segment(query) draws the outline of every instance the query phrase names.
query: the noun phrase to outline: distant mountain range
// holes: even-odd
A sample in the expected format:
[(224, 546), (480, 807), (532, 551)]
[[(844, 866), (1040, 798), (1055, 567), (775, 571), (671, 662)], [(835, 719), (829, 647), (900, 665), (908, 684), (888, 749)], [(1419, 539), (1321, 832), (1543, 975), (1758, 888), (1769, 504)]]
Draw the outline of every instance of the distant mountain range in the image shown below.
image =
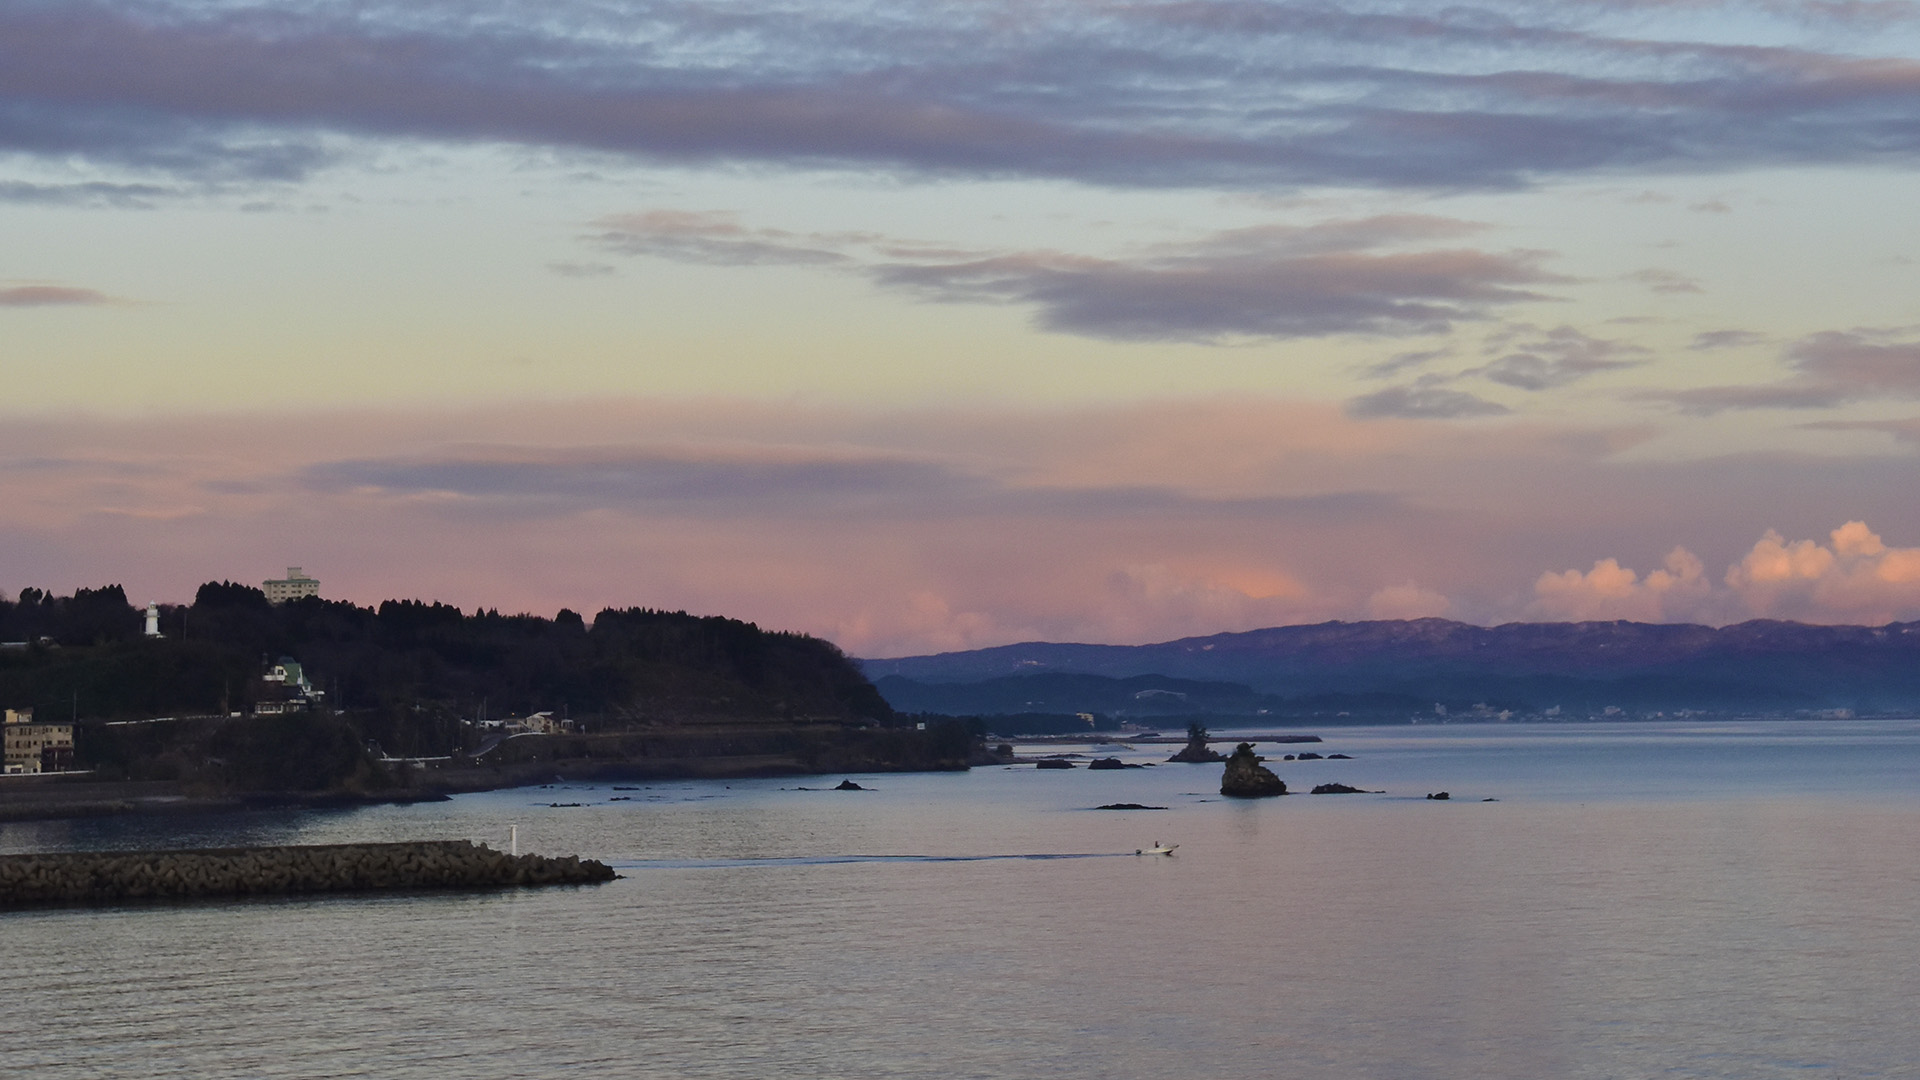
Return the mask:
[(1825, 626), (1760, 619), (1724, 627), (1624, 622), (1516, 623), (1487, 627), (1433, 618), (1288, 626), (1134, 646), (1034, 642), (938, 655), (859, 661), (895, 709), (980, 715), (1055, 711), (1140, 716), (1380, 716), (1436, 710), (1606, 716), (1609, 708), (1636, 715), (1681, 711), (1783, 714), (1832, 709), (1874, 714), (1920, 712), (1920, 622), (1871, 627)]

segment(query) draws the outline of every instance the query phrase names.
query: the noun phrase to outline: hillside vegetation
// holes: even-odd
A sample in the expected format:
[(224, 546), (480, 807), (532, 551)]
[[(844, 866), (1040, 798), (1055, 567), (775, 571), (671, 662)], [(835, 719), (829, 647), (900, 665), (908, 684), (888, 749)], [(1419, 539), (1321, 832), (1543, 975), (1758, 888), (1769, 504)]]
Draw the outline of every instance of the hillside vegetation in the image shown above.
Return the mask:
[[(475, 720), (548, 712), (571, 719), (576, 732), (610, 736), (632, 731), (671, 732), (675, 754), (698, 757), (702, 746), (785, 747), (790, 729), (814, 732), (805, 749), (845, 742), (831, 731), (894, 724), (894, 713), (854, 664), (829, 642), (801, 634), (769, 631), (736, 619), (637, 608), (601, 610), (591, 622), (566, 609), (552, 619), (401, 600), (370, 607), (312, 597), (270, 606), (261, 590), (222, 581), (201, 586), (192, 604), (162, 608), (159, 639), (143, 637), (143, 617), (117, 585), (59, 597), (29, 588), (0, 612), (0, 707), (33, 708), (41, 720), (79, 719), (78, 757), (107, 776), (191, 781), (237, 790), (311, 790), (382, 783), (368, 756), (453, 755), (476, 750), (484, 737)], [(323, 697), (317, 709), (283, 716), (250, 716), (256, 700), (273, 692), (260, 678), (280, 658), (296, 660)], [(177, 718), (171, 723), (108, 726), (111, 721)], [(700, 741), (701, 731), (724, 733), (730, 742)]]
[(642, 609), (602, 610), (591, 623), (566, 609), (551, 619), (403, 600), (368, 607), (311, 597), (271, 607), (260, 590), (226, 582), (201, 586), (192, 605), (162, 608), (160, 640), (142, 638), (142, 617), (117, 585), (56, 598), (27, 588), (16, 602), (0, 602), (0, 641), (30, 643), (0, 653), (0, 701), (56, 714), (108, 719), (244, 711), (265, 664), (284, 656), (298, 661), (334, 708), (360, 710), (403, 706), (502, 716), (544, 709), (602, 722), (773, 719), (885, 720), (892, 712), (856, 667), (833, 644), (807, 635), (769, 631), (735, 619)]

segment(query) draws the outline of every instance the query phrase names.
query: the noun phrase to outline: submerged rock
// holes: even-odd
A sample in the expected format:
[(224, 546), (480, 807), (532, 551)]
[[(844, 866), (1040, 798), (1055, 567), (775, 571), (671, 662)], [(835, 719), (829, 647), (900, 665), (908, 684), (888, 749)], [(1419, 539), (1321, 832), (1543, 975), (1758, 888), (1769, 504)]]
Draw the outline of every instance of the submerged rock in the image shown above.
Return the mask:
[(1091, 761), (1087, 766), (1089, 770), (1115, 770), (1133, 768), (1144, 768), (1142, 765), (1124, 762), (1116, 758), (1104, 758)]
[(1339, 783), (1324, 783), (1313, 787), (1310, 794), (1336, 794), (1359, 793), (1370, 793), (1365, 790)]
[(1164, 810), (1168, 807), (1160, 806), (1152, 806), (1135, 803), (1113, 803), (1101, 805), (1095, 809), (1102, 810)]
[(1252, 743), (1242, 742), (1227, 760), (1221, 787), (1221, 794), (1229, 797), (1252, 798), (1283, 795), (1287, 793), (1286, 784), (1259, 763), (1265, 759), (1255, 755)]
[(1043, 759), (1035, 762), (1035, 768), (1049, 770), (1072, 769), (1076, 767), (1073, 762), (1062, 759)]
[(1315, 752), (1308, 751), (1304, 751), (1297, 754), (1297, 759), (1302, 761), (1309, 760), (1321, 760), (1323, 756)]
[(1426, 799), (1439, 801), (1450, 800), (1450, 792), (1446, 791), (1442, 791), (1435, 793), (1430, 793), (1425, 796)]

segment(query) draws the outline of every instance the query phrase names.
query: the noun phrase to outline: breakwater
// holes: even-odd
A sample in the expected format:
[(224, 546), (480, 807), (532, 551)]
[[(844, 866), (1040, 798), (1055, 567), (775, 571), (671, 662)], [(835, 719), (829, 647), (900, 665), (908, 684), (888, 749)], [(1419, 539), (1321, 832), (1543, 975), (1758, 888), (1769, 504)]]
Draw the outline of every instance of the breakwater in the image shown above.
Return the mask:
[(0, 856), (0, 907), (204, 897), (430, 889), (468, 889), (604, 882), (618, 876), (604, 863), (572, 857), (507, 854), (466, 841), (382, 843), (160, 851), (55, 853)]

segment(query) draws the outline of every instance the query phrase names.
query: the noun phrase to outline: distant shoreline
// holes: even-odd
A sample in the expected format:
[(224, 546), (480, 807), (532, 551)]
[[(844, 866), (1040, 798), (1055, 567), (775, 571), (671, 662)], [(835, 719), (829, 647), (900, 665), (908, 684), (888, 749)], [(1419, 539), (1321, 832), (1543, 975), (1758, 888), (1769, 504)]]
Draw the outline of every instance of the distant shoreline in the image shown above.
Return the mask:
[[(220, 814), (272, 809), (333, 809), (443, 801), (454, 795), (518, 788), (559, 781), (649, 781), (695, 779), (714, 780), (837, 775), (845, 773), (964, 771), (968, 764), (939, 767), (905, 768), (879, 761), (842, 762), (829, 769), (810, 767), (788, 755), (765, 754), (637, 760), (556, 759), (491, 766), (472, 765), (424, 770), (418, 784), (371, 791), (209, 793), (178, 782), (81, 779), (84, 774), (45, 774), (0, 785), (0, 823), (182, 814)], [(1002, 764), (1000, 756), (984, 754), (971, 764)]]

